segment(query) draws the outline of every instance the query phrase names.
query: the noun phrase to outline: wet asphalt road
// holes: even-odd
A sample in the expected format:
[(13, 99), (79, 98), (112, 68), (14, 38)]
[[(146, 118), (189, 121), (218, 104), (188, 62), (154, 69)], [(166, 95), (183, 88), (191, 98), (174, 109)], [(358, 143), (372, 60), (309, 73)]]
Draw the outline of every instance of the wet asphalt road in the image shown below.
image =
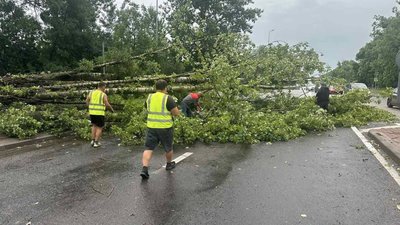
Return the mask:
[(340, 129), (320, 135), (311, 135), (287, 143), (261, 144), (251, 146), (241, 145), (198, 144), (187, 149), (179, 146), (176, 150), (176, 157), (190, 150), (194, 154), (180, 163), (173, 172), (166, 172), (162, 167), (164, 159), (161, 151), (156, 151), (152, 163), (150, 181), (142, 182), (138, 175), (141, 169), (140, 162), (142, 148), (132, 149), (118, 146), (116, 141), (107, 141), (101, 149), (92, 150), (87, 143), (68, 141), (53, 147), (44, 147), (34, 151), (15, 154), (0, 155), (0, 224), (25, 224), (31, 220), (33, 225), (46, 224), (104, 224), (165, 225), (214, 224), (245, 225), (250, 224), (277, 225), (284, 224), (329, 225), (333, 224), (366, 225), (372, 224), (387, 225), (400, 225), (400, 211), (395, 206), (400, 203), (400, 188), (368, 150), (359, 148), (363, 145), (351, 129)]
[(391, 108), (387, 107), (387, 99), (385, 98), (380, 97), (376, 97), (372, 99), (371, 105), (389, 112), (393, 114), (398, 118), (400, 119), (400, 108), (396, 107)]

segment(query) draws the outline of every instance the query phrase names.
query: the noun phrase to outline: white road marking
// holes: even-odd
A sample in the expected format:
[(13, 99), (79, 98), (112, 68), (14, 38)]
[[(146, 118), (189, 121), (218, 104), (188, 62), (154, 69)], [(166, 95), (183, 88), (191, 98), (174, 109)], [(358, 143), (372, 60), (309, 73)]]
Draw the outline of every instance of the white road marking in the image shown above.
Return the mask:
[(365, 137), (356, 127), (352, 127), (352, 129), (355, 133), (361, 140), (363, 143), (367, 148), (376, 158), (381, 164), (389, 173), (397, 183), (400, 187), (400, 176), (396, 170), (393, 167), (392, 168), (388, 162), (376, 149)]
[(381, 129), (392, 128), (398, 128), (400, 127), (400, 123), (396, 123), (396, 125), (388, 126), (379, 127), (364, 129), (359, 130), (363, 133), (369, 132), (371, 130)]
[[(173, 160), (177, 164), (179, 163), (193, 154), (192, 152), (187, 152), (185, 153)], [(159, 169), (153, 172), (152, 174), (157, 174), (164, 169), (165, 169), (166, 165), (163, 166)]]
[(187, 158), (193, 154), (192, 152), (187, 152), (185, 153), (174, 160), (172, 160), (176, 162), (174, 163), (178, 163), (182, 161)]

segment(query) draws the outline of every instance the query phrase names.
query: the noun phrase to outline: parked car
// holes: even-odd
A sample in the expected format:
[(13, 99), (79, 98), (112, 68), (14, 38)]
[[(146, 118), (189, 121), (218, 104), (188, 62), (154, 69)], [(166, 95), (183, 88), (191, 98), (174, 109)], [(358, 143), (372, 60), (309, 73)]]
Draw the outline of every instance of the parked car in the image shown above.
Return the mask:
[(387, 106), (390, 108), (394, 107), (392, 106), (400, 107), (400, 103), (397, 98), (397, 93), (398, 89), (396, 88), (395, 88), (392, 93), (392, 94), (387, 100)]
[(364, 83), (351, 83), (347, 85), (346, 88), (346, 92), (354, 90), (367, 90), (369, 94), (371, 93), (368, 88), (366, 84)]
[(366, 84), (364, 83), (350, 83), (347, 87), (348, 91), (349, 90), (364, 89), (369, 90)]

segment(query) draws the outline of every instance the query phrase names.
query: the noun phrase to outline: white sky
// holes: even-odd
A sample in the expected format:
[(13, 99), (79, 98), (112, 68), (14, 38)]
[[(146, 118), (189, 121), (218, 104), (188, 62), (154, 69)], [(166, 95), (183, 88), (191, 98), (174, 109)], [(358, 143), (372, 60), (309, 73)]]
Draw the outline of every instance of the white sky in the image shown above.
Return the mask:
[[(300, 42), (309, 42), (312, 47), (323, 54), (322, 60), (334, 67), (338, 61), (349, 59), (354, 59), (359, 49), (369, 41), (374, 15), (379, 15), (388, 16), (392, 15), (392, 8), (396, 5), (395, 0), (254, 0), (254, 6), (264, 10), (262, 15), (255, 24), (251, 35), (252, 41), (258, 45), (267, 43), (268, 33), (271, 29), (275, 29), (271, 34), (271, 41), (281, 40), (293, 44)], [(137, 4), (151, 5), (155, 6), (156, 0), (135, 0)], [(159, 0), (160, 4), (166, 0)], [(124, 0), (117, 0), (118, 3)]]

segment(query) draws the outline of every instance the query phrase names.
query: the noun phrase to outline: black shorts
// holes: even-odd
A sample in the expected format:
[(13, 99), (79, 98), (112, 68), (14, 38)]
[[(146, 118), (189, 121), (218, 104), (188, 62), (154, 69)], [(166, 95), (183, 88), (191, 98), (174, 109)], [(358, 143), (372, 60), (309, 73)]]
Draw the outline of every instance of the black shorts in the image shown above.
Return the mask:
[(173, 150), (173, 128), (158, 129), (152, 128), (148, 128), (146, 137), (145, 146), (147, 150), (155, 150), (156, 146), (157, 147), (160, 142), (166, 152)]
[(90, 119), (92, 124), (96, 125), (96, 126), (101, 128), (104, 127), (105, 123), (105, 116), (95, 115), (90, 115)]

